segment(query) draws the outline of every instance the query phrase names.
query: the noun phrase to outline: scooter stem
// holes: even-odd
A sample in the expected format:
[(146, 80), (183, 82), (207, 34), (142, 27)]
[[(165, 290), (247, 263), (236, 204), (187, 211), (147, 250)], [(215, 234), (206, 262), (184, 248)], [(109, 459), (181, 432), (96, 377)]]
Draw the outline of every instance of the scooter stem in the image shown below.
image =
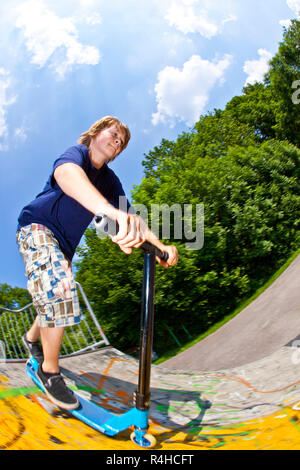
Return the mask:
[(136, 393), (136, 408), (142, 411), (149, 410), (150, 406), (150, 380), (152, 356), (153, 328), (154, 324), (154, 300), (155, 278), (155, 270), (156, 262), (155, 255), (151, 253), (145, 252), (144, 257), (143, 285), (142, 290), (141, 315), (140, 351), (138, 389)]

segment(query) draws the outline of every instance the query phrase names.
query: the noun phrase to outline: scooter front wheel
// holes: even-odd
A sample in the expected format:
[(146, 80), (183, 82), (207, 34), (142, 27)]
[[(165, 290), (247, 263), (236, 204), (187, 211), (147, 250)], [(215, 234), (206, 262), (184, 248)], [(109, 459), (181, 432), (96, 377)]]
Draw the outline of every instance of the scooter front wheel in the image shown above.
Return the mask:
[(141, 447), (142, 447), (150, 449), (150, 448), (154, 448), (157, 442), (154, 436), (150, 434), (145, 434), (140, 438), (138, 439), (135, 433), (136, 432), (132, 432), (130, 436), (131, 441)]

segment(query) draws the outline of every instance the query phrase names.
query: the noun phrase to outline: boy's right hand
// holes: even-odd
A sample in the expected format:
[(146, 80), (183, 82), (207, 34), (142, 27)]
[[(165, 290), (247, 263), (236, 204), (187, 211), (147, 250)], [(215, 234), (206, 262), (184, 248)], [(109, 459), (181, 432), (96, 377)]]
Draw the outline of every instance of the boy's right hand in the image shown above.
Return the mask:
[(134, 214), (130, 214), (120, 211), (118, 211), (116, 215), (116, 220), (119, 226), (119, 230), (117, 234), (112, 237), (112, 241), (120, 246), (120, 248), (123, 252), (127, 254), (131, 254), (133, 248), (139, 248), (143, 244), (146, 239), (146, 233), (147, 227), (142, 218)]

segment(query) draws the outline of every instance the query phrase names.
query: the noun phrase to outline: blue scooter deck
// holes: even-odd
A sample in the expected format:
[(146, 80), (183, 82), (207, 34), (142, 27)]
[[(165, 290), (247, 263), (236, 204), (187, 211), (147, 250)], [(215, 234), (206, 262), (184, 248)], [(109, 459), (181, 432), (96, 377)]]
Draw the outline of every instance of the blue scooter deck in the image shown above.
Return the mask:
[[(133, 425), (145, 430), (148, 426), (148, 412), (139, 410), (133, 408), (119, 416), (104, 409), (74, 392), (80, 404), (78, 408), (74, 410), (68, 410), (66, 411), (95, 429), (107, 435), (112, 436), (128, 428)], [(26, 365), (26, 372), (36, 385), (44, 392), (44, 388), (36, 373), (38, 367), (38, 363), (34, 358), (30, 358)]]

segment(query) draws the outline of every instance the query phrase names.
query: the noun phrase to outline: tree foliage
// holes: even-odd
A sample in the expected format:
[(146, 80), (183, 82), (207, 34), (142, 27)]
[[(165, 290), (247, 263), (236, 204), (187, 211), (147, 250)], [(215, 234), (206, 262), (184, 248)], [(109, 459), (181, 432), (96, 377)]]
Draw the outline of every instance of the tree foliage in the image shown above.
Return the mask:
[[(193, 152), (193, 165), (188, 164), (191, 160), (191, 155), (187, 153), (183, 172), (179, 174), (176, 161), (172, 169), (167, 162), (167, 176), (163, 171), (159, 184), (152, 178), (152, 189), (148, 178), (134, 192), (135, 202), (152, 204), (162, 200), (171, 205), (175, 197), (183, 194), (187, 201), (203, 202), (205, 209), (205, 245), (200, 251), (186, 251), (184, 241), (166, 240), (177, 245), (180, 255), (180, 260), (176, 268), (169, 269), (157, 268), (156, 294), (156, 322), (155, 351), (162, 352), (167, 347), (171, 347), (174, 340), (169, 331), (170, 327), (178, 338), (183, 335), (182, 326), (194, 334), (202, 332), (233, 309), (243, 299), (264, 283), (277, 267), (284, 262), (291, 252), (299, 246), (300, 198), (299, 170), (300, 152), (295, 146), (273, 140), (259, 146), (241, 147), (231, 147), (223, 158), (197, 157)], [(127, 349), (137, 344), (142, 276), (142, 254), (137, 251), (127, 258), (110, 240), (100, 241), (91, 229), (87, 234), (85, 248), (81, 252), (82, 260), (79, 264), (78, 278), (93, 301), (106, 331), (111, 332), (114, 345)], [(156, 186), (155, 196), (150, 199), (148, 195), (153, 193)]]
[(250, 125), (254, 129), (257, 136), (263, 140), (275, 138), (281, 140), (286, 140), (300, 147), (300, 118), (299, 105), (294, 104), (293, 95), (295, 91), (293, 85), (300, 80), (300, 22), (296, 20), (292, 20), (291, 26), (284, 31), (283, 40), (280, 44), (278, 51), (270, 62), (270, 68), (262, 83), (255, 83), (244, 88), (243, 95), (234, 97), (226, 106), (226, 111), (241, 123)]
[[(300, 195), (299, 163), (300, 159), (299, 140), (299, 108), (292, 101), (292, 83), (299, 78), (299, 21), (293, 21), (291, 27), (284, 32), (283, 40), (270, 64), (270, 69), (263, 82), (245, 87), (242, 95), (232, 98), (224, 110), (218, 110), (201, 117), (192, 130), (179, 135), (176, 141), (164, 140), (145, 156), (143, 163), (145, 175), (141, 183), (133, 188), (132, 195), (133, 203), (147, 206), (150, 223), (153, 204), (194, 204), (203, 204), (205, 213), (204, 234), (204, 247), (200, 250), (186, 250), (185, 241), (172, 237), (164, 242), (176, 244), (179, 251), (179, 264), (174, 268), (166, 270), (158, 266), (156, 276), (156, 317), (154, 348), (159, 354), (174, 346), (177, 339), (183, 342), (188, 339), (186, 333), (192, 336), (204, 331), (235, 308), (239, 302), (251, 295), (285, 261), (292, 251), (299, 247)], [(86, 233), (85, 247), (80, 250), (77, 277), (87, 292), (111, 342), (117, 347), (126, 350), (138, 345), (143, 256), (137, 249), (128, 258), (109, 240), (100, 241), (92, 228)]]
[(266, 78), (273, 93), (275, 102), (274, 110), (275, 112), (275, 122), (274, 129), (277, 138), (282, 139), (286, 139), (300, 147), (300, 117), (299, 106), (295, 105), (292, 99), (293, 91), (292, 87), (294, 83), (300, 80), (300, 21), (293, 20), (291, 26), (285, 31), (283, 40), (280, 44), (278, 52), (271, 61), (270, 66), (270, 70)]
[(0, 306), (10, 309), (18, 309), (23, 307), (32, 302), (31, 297), (27, 290), (22, 288), (16, 287), (12, 287), (5, 283), (0, 284)]

